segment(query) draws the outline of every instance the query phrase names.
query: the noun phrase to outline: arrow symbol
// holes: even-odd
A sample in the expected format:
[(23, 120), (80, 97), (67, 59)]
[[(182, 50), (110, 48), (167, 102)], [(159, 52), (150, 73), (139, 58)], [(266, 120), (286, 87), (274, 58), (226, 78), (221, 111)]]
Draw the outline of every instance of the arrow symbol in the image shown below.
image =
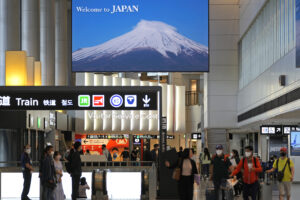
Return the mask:
[(150, 102), (151, 98), (148, 98), (148, 95), (145, 95), (145, 98), (143, 98), (143, 102), (146, 104), (148, 104)]

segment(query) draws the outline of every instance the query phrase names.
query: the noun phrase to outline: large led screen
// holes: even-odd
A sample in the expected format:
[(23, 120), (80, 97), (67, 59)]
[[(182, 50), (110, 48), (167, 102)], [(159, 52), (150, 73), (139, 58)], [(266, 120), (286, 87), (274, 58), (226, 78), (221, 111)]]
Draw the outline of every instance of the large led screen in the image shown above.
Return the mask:
[(209, 67), (208, 44), (208, 0), (72, 0), (72, 68), (74, 72), (170, 72), (174, 71), (191, 72), (208, 71)]
[(291, 132), (290, 138), (291, 154), (290, 152), (291, 156), (300, 156), (300, 132), (293, 132), (295, 131)]

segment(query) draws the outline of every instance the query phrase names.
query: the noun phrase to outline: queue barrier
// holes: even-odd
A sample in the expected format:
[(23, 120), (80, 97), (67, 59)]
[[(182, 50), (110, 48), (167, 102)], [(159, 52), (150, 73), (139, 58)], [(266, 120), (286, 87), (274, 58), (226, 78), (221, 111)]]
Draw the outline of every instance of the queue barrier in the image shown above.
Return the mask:
[[(141, 190), (139, 199), (156, 199), (156, 195), (157, 181), (156, 179), (157, 175), (157, 170), (154, 164), (152, 166), (152, 162), (135, 162), (130, 161), (126, 162), (121, 162), (117, 163), (111, 162), (93, 162), (91, 163), (99, 165), (95, 167), (92, 165), (87, 167), (87, 162), (83, 162), (82, 172), (91, 177), (90, 181), (91, 191), (91, 199), (96, 200), (100, 199), (102, 200), (108, 198), (108, 193), (112, 192), (107, 183), (107, 174), (111, 175), (114, 173), (125, 173), (130, 174), (130, 172), (135, 173), (135, 174), (139, 173), (140, 184), (140, 190)], [(17, 173), (21, 175), (22, 171), (21, 167), (21, 163), (18, 161), (14, 161), (10, 162), (0, 162), (0, 180), (2, 180), (1, 177), (2, 174)], [(39, 182), (38, 175), (39, 167), (39, 162), (33, 162), (34, 169), (37, 183), (34, 185), (38, 184), (35, 189), (38, 189), (39, 193)], [(70, 178), (66, 172), (63, 179)], [(1, 191), (1, 184), (5, 184), (0, 182), (0, 198), (2, 198)], [(71, 188), (64, 187), (64, 189), (69, 190), (69, 194)], [(23, 184), (21, 177), (21, 181), (17, 184)], [(126, 180), (129, 185), (131, 180)], [(18, 199), (20, 194), (16, 194)], [(39, 198), (39, 196), (34, 196), (34, 198)]]

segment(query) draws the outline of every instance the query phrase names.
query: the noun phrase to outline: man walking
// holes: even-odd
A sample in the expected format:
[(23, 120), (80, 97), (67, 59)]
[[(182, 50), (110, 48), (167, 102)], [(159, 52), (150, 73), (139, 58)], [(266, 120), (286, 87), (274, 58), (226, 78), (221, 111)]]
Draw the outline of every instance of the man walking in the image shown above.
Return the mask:
[(252, 199), (252, 200), (256, 200), (258, 195), (259, 187), (260, 186), (258, 180), (259, 180), (258, 175), (262, 172), (262, 168), (259, 159), (255, 157), (253, 157), (253, 148), (252, 146), (248, 146), (246, 147), (245, 148), (245, 155), (246, 157), (241, 160), (238, 165), (234, 171), (231, 175), (231, 177), (236, 175), (237, 174), (243, 169), (243, 184), (244, 182), (243, 189), (243, 198), (244, 200), (248, 200), (250, 195)]
[(74, 147), (74, 151), (72, 155), (71, 162), (71, 167), (72, 185), (72, 200), (76, 200), (76, 199), (78, 196), (79, 188), (79, 184), (82, 171), (81, 167), (81, 163), (80, 152), (82, 148), (81, 147), (81, 143), (79, 142), (75, 142)]
[[(214, 185), (215, 191), (215, 198), (218, 200), (219, 200), (220, 187), (223, 181), (227, 181), (225, 180), (228, 179), (229, 175), (229, 170), (233, 171), (232, 170), (232, 168), (231, 163), (228, 157), (225, 156), (223, 152), (223, 146), (221, 145), (217, 145), (216, 148), (216, 154), (212, 157), (210, 169), (210, 180), (212, 180)], [(226, 199), (225, 198), (225, 194), (223, 190), (222, 191), (222, 200)]]
[(21, 158), (22, 168), (23, 175), (24, 181), (23, 189), (21, 197), (22, 200), (30, 200), (30, 198), (28, 196), (29, 191), (30, 189), (32, 173), (33, 170), (32, 163), (30, 156), (31, 150), (30, 145), (26, 145), (25, 147), (24, 145), (24, 151)]
[(287, 148), (284, 147), (280, 149), (280, 158), (275, 161), (273, 165), (273, 168), (265, 172), (269, 173), (274, 172), (277, 168), (278, 172), (278, 176), (277, 174), (278, 179), (282, 179), (277, 181), (279, 181), (279, 186), (280, 200), (283, 200), (285, 195), (287, 196), (287, 200), (290, 200), (291, 198), (291, 186), (294, 176), (294, 165), (293, 161), (288, 158), (287, 155)]

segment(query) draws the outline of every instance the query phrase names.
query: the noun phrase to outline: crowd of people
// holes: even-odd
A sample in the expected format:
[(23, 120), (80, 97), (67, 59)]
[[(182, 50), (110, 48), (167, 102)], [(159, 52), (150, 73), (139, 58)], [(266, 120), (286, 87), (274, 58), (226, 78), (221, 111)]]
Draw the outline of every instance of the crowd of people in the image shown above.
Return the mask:
[[(63, 169), (64, 169), (62, 161), (63, 159), (61, 154), (57, 151), (54, 152), (54, 146), (48, 145), (45, 149), (42, 157), (40, 161), (39, 170), (39, 174), (42, 192), (41, 197), (42, 200), (64, 200), (66, 197), (64, 193), (62, 181), (63, 179)], [(72, 199), (74, 200), (78, 198), (85, 199), (87, 198), (86, 191), (90, 188), (86, 181), (85, 177), (81, 177), (82, 173), (81, 166), (81, 160), (80, 156), (81, 146), (81, 142), (75, 142), (72, 149), (66, 153), (65, 158), (67, 160), (66, 164), (66, 168), (72, 179)], [(24, 180), (24, 185), (21, 197), (22, 200), (30, 200), (28, 195), (30, 188), (32, 172), (34, 171), (30, 157), (31, 149), (29, 144), (24, 147), (24, 151), (21, 158), (22, 168)]]
[[(290, 200), (291, 194), (291, 185), (294, 175), (294, 164), (287, 156), (287, 148), (280, 148), (280, 157), (269, 162), (270, 167), (265, 167), (260, 158), (254, 156), (252, 146), (245, 147), (245, 157), (240, 158), (237, 150), (233, 149), (229, 155), (225, 154), (222, 145), (216, 145), (216, 153), (212, 155), (206, 147), (198, 158), (193, 149), (185, 148), (183, 151), (182, 146), (177, 154), (178, 161), (173, 164), (165, 160), (165, 166), (174, 170), (173, 177), (178, 181), (180, 200), (193, 200), (194, 182), (198, 182), (199, 172), (200, 170), (203, 178), (211, 180), (214, 186), (214, 193), (215, 199), (219, 199), (220, 197), (224, 200), (226, 195), (224, 190), (227, 180), (230, 178), (237, 182), (234, 186), (234, 193), (236, 197), (242, 195), (244, 200), (248, 200), (250, 196), (252, 200), (257, 200), (261, 189), (260, 180), (263, 179), (265, 173), (270, 174), (279, 181), (280, 200), (283, 200), (285, 195)], [(75, 142), (72, 148), (67, 151), (63, 158), (59, 151), (54, 152), (53, 146), (49, 145), (45, 148), (39, 167), (39, 176), (41, 181), (42, 193), (42, 200), (64, 200), (65, 196), (62, 183), (64, 166), (63, 168), (62, 160), (67, 161), (65, 165), (67, 172), (72, 176), (72, 199), (81, 198), (87, 198), (85, 190), (90, 189), (84, 177), (82, 177), (81, 160), (80, 154), (82, 153), (81, 142)], [(30, 157), (31, 149), (29, 145), (25, 145), (21, 159), (24, 181), (24, 186), (21, 198), (23, 200), (29, 200), (28, 195), (30, 189), (31, 179), (31, 175), (33, 171), (32, 163)], [(155, 144), (153, 150), (144, 152), (144, 161), (151, 161), (157, 165), (159, 161), (159, 145)], [(124, 161), (136, 161), (138, 153), (134, 150), (130, 153), (127, 147), (120, 155)], [(106, 157), (107, 161), (111, 161), (113, 156), (103, 144), (102, 149), (103, 155)], [(197, 157), (201, 163), (199, 171), (197, 167)], [(88, 149), (85, 153), (89, 154)]]

